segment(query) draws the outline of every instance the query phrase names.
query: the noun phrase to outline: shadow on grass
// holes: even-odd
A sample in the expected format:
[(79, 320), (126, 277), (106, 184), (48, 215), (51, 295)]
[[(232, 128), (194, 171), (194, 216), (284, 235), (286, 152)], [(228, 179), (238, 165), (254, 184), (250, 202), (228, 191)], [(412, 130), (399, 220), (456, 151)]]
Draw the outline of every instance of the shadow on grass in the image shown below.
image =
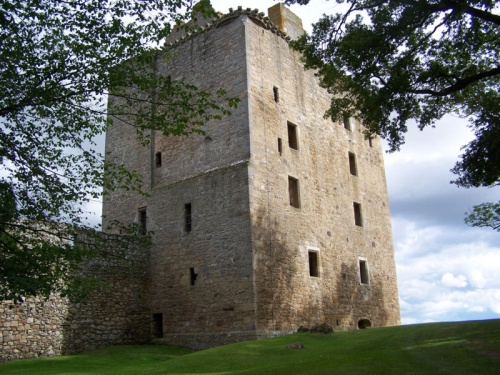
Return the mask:
[[(245, 342), (194, 352), (179, 348), (163, 346), (118, 346), (73, 356), (14, 361), (0, 365), (0, 374), (80, 375), (101, 374), (139, 375), (190, 374), (336, 374), (384, 374), (410, 374), (414, 375), (442, 373), (463, 374), (497, 374), (500, 366), (500, 320), (473, 322), (437, 323), (342, 332), (336, 332), (332, 335), (305, 333), (258, 341)], [(304, 349), (288, 349), (286, 345), (299, 341), (304, 345)]]

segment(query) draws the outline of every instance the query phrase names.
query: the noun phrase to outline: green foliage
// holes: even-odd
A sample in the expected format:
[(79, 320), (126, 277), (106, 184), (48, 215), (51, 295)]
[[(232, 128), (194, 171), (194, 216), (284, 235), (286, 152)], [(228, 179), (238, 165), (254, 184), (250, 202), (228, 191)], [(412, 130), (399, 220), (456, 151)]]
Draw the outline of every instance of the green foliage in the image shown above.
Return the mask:
[[(77, 261), (103, 253), (108, 238), (95, 231), (88, 231), (86, 236), (94, 239), (88, 243), (79, 244), (80, 232), (88, 225), (85, 203), (101, 198), (102, 190), (126, 189), (140, 191), (142, 177), (120, 165), (103, 162), (103, 156), (95, 151), (94, 138), (105, 131), (107, 124), (107, 96), (120, 97), (108, 119), (119, 118), (136, 127), (141, 136), (146, 128), (158, 130), (167, 135), (184, 135), (202, 131), (203, 123), (229, 114), (238, 101), (228, 97), (222, 89), (215, 93), (204, 92), (184, 81), (171, 82), (156, 74), (155, 65), (161, 39), (170, 33), (171, 24), (189, 19), (193, 1), (187, 0), (153, 0), (147, 1), (115, 0), (21, 1), (1, 0), (0, 8), (0, 153), (3, 163), (0, 167), (0, 259), (0, 300), (18, 295), (48, 294), (55, 291), (66, 293), (74, 286), (89, 284), (72, 276)], [(208, 1), (204, 0), (198, 12), (209, 12)]]
[[(469, 1), (449, 0), (336, 0), (347, 5), (347, 10), (344, 14), (326, 15), (314, 25), (313, 34), (304, 36), (292, 45), (303, 53), (306, 66), (317, 70), (322, 85), (333, 94), (332, 104), (327, 113), (334, 121), (340, 121), (346, 113), (360, 118), (367, 128), (367, 136), (378, 134), (387, 139), (393, 152), (403, 144), (408, 120), (415, 119), (420, 129), (433, 125), (448, 112), (468, 119), (477, 138), (464, 147), (464, 152), (452, 171), (458, 175), (455, 184), (466, 187), (493, 186), (500, 184), (500, 6), (497, 1), (487, 0)], [(290, 0), (286, 3), (308, 4), (309, 0)]]
[[(192, 353), (175, 347), (155, 346), (122, 346), (76, 355), (51, 358), (15, 361), (0, 366), (0, 374), (72, 374), (77, 375), (90, 374), (219, 374), (349, 374), (398, 374), (497, 374), (500, 363), (498, 352), (500, 348), (500, 320), (425, 324), (398, 327), (378, 328), (346, 332), (337, 332), (333, 335), (302, 333), (272, 339), (244, 342)], [(287, 345), (298, 342), (303, 343), (304, 349), (289, 349)]]
[(468, 225), (478, 227), (489, 227), (497, 231), (500, 231), (500, 202), (496, 203), (489, 202), (474, 206), (471, 212), (468, 212), (465, 221)]

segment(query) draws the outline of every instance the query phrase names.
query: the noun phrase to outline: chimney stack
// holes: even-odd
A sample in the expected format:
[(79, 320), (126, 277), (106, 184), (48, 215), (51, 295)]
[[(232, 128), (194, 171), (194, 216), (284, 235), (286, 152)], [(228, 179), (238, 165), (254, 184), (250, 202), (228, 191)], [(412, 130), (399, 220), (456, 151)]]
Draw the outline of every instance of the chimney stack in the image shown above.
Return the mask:
[(305, 32), (302, 25), (302, 20), (283, 4), (279, 3), (268, 9), (268, 16), (271, 21), (276, 24), (279, 29), (284, 32), (293, 39), (297, 39), (299, 37)]

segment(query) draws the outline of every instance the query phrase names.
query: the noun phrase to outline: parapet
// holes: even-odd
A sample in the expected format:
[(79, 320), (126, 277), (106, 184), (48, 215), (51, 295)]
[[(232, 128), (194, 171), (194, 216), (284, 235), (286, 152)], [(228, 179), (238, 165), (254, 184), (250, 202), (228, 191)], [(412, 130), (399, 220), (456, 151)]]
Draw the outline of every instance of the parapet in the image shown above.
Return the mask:
[(240, 6), (236, 9), (230, 8), (228, 14), (220, 14), (212, 19), (202, 19), (202, 21), (197, 20), (196, 26), (187, 27), (187, 31), (177, 27), (172, 34), (168, 36), (165, 42), (165, 47), (169, 49), (190, 38), (209, 29), (220, 27), (243, 15), (247, 16), (262, 27), (280, 36), (288, 42), (299, 37), (305, 32), (302, 25), (302, 20), (289, 9), (280, 3), (268, 9), (268, 16), (256, 9), (248, 8), (244, 9)]

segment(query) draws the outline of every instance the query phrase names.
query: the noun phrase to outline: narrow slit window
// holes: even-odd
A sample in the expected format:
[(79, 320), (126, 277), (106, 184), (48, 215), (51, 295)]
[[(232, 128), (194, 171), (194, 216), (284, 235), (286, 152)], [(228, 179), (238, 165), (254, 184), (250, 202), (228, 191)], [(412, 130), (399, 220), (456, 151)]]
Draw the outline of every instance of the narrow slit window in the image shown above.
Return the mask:
[(187, 203), (189, 204), (185, 204), (185, 230), (186, 232), (190, 232), (192, 229), (192, 208), (191, 203)]
[(372, 143), (373, 137), (370, 136), (368, 139), (369, 143), (369, 147), (373, 147), (373, 141)]
[(277, 104), (279, 101), (279, 91), (278, 87), (274, 86), (276, 87), (273, 87), (273, 90), (274, 100)]
[(363, 226), (362, 219), (361, 206), (362, 205), (356, 202), (353, 202), (354, 217), (355, 225), (359, 226)]
[(348, 114), (344, 114), (343, 119), (343, 124), (345, 129), (350, 130), (351, 130), (351, 119)]
[(359, 259), (359, 264), (360, 282), (361, 284), (365, 284), (365, 285), (369, 284), (369, 277), (367, 260), (365, 259)]
[(282, 139), (280, 138), (278, 138), (278, 151), (281, 156), (282, 154)]
[(289, 147), (293, 149), (298, 150), (298, 143), (297, 130), (297, 126), (289, 122), (287, 123), (288, 133), (288, 139)]
[(147, 208), (145, 207), (138, 209), (138, 222), (139, 230), (141, 234), (146, 234), (147, 230)]
[(299, 191), (299, 180), (290, 176), (288, 177), (289, 189), (289, 195), (290, 205), (296, 208), (300, 208)]
[(313, 277), (319, 277), (319, 253), (316, 251), (308, 251), (309, 269), (309, 275)]
[(194, 286), (197, 278), (198, 274), (196, 273), (194, 268), (190, 268), (190, 285), (193, 286)]
[(356, 157), (354, 153), (349, 152), (348, 154), (349, 164), (350, 174), (354, 176), (357, 176), (357, 172)]
[(155, 164), (156, 168), (158, 168), (162, 166), (162, 156), (161, 152), (156, 152), (155, 157)]

